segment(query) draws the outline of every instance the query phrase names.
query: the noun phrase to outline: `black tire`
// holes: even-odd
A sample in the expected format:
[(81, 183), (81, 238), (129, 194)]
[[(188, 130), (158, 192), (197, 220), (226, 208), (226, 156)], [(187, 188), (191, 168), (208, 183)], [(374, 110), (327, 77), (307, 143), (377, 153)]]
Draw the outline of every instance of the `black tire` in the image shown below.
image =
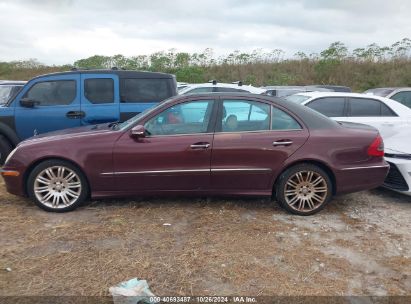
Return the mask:
[(2, 135), (0, 135), (0, 165), (2, 165), (4, 164), (7, 157), (13, 149), (13, 148), (9, 141)]
[[(78, 167), (69, 162), (62, 160), (46, 160), (35, 167), (30, 173), (27, 180), (27, 192), (29, 196), (34, 202), (36, 205), (46, 211), (53, 212), (66, 212), (71, 211), (77, 208), (85, 201), (89, 194), (89, 186), (84, 174)], [(66, 179), (68, 180), (70, 172), (74, 172), (75, 178), (66, 183), (64, 188), (63, 182), (57, 186), (54, 182), (48, 186), (44, 182), (44, 184), (37, 178), (40, 176), (45, 176), (45, 169), (50, 169), (55, 173), (59, 166), (65, 168), (62, 173), (66, 172)], [(57, 197), (61, 191), (61, 196), (65, 196), (68, 200), (70, 198), (74, 201), (70, 201), (68, 205), (64, 203), (63, 199), (59, 198), (57, 200), (59, 206), (51, 207), (49, 203), (41, 201), (38, 196), (44, 195), (41, 193), (36, 195), (34, 188), (36, 184), (42, 187), (63, 187), (56, 190), (52, 189), (44, 190), (46, 194), (43, 198), (51, 191), (56, 194)], [(76, 187), (77, 198), (68, 194), (70, 186), (69, 184), (79, 184), (81, 188)], [(56, 177), (56, 183), (60, 183), (64, 178), (60, 178)], [(63, 204), (59, 204), (61, 200)], [(56, 191), (60, 192), (56, 193)]]
[[(333, 192), (333, 188), (331, 180), (329, 176), (324, 170), (317, 166), (312, 164), (299, 164), (288, 169), (281, 174), (275, 186), (275, 190), (276, 198), (280, 205), (282, 207), (289, 212), (295, 214), (305, 216), (314, 214), (323, 209), (332, 197)], [(308, 180), (312, 181), (311, 184)], [(316, 182), (317, 184), (313, 186)]]

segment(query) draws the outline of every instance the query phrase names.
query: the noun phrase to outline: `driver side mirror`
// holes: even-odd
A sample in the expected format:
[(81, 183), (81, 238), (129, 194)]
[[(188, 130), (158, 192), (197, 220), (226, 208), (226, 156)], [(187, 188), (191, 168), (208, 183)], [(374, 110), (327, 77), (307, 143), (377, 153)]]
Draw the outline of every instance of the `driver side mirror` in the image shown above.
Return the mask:
[(142, 125), (139, 125), (135, 126), (131, 129), (130, 136), (136, 138), (141, 138), (145, 137), (146, 133), (145, 127)]
[(23, 107), (32, 108), (36, 105), (38, 105), (41, 103), (38, 101), (27, 98), (22, 98), (20, 101), (20, 105)]

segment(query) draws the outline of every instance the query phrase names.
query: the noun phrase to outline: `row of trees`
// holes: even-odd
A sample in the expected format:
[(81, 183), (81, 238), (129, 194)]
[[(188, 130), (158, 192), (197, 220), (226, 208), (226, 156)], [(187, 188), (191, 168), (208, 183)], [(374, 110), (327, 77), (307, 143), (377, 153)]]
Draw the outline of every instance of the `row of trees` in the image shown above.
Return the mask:
[(399, 86), (411, 86), (411, 41), (408, 37), (389, 46), (380, 46), (374, 43), (362, 48), (357, 48), (351, 51), (341, 42), (334, 42), (326, 49), (318, 53), (307, 54), (303, 52), (298, 52), (291, 58), (286, 58), (284, 52), (278, 48), (268, 52), (258, 49), (248, 53), (235, 51), (225, 56), (214, 57), (213, 50), (209, 48), (200, 53), (178, 52), (174, 49), (147, 55), (140, 55), (128, 57), (120, 54), (112, 56), (96, 55), (76, 61), (72, 65), (58, 66), (47, 66), (34, 59), (26, 61), (0, 62), (0, 78), (13, 78), (26, 79), (40, 73), (66, 70), (72, 67), (85, 69), (117, 67), (127, 69), (137, 70), (158, 71), (176, 74), (178, 81), (195, 82), (203, 82), (213, 78), (222, 81), (230, 81), (241, 80), (254, 85), (290, 85), (320, 83), (349, 85), (358, 90), (366, 89), (370, 87), (394, 85)]

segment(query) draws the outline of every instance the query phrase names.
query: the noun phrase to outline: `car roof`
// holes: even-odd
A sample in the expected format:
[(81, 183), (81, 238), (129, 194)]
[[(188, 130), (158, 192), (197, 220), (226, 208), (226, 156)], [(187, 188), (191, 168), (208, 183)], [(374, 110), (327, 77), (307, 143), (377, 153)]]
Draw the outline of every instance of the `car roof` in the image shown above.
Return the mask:
[[(312, 97), (354, 97), (365, 98), (370, 97), (370, 95), (361, 93), (338, 92), (326, 92), (315, 91), (311, 92), (304, 92), (296, 94), (297, 95)], [(376, 96), (372, 96), (374, 99), (374, 97), (379, 99), (384, 97)]]
[(71, 71), (59, 72), (40, 75), (33, 78), (35, 79), (46, 76), (60, 76), (78, 74), (113, 74), (117, 75), (121, 78), (174, 78), (175, 76), (171, 74), (156, 72), (139, 71), (127, 70), (105, 69), (92, 69), (88, 70), (74, 69)]
[(266, 91), (266, 90), (249, 85), (242, 85), (226, 83), (218, 83), (214, 84), (210, 82), (210, 83), (189, 84), (179, 93), (183, 93), (192, 89), (204, 87), (218, 87), (233, 88), (254, 91), (255, 93), (260, 92), (262, 93)]
[(366, 91), (379, 90), (391, 90), (406, 89), (410, 89), (411, 91), (411, 87), (380, 87), (376, 88), (371, 88)]

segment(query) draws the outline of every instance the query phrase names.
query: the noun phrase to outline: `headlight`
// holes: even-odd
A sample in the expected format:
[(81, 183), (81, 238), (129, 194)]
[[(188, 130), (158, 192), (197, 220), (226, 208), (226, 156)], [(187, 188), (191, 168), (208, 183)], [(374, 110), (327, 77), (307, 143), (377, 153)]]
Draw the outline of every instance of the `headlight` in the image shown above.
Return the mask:
[(9, 155), (7, 157), (4, 164), (8, 164), (7, 163), (15, 153), (17, 149), (17, 146), (15, 149), (11, 151)]

